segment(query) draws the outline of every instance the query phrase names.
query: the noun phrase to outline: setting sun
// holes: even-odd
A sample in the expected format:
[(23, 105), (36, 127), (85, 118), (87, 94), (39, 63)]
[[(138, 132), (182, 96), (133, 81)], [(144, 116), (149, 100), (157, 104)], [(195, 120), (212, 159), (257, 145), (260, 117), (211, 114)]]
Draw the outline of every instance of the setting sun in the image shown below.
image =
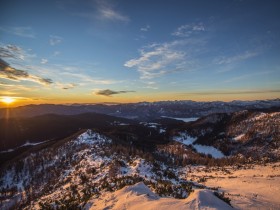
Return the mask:
[(14, 102), (16, 100), (14, 98), (8, 97), (3, 97), (1, 100), (3, 103), (10, 104)]

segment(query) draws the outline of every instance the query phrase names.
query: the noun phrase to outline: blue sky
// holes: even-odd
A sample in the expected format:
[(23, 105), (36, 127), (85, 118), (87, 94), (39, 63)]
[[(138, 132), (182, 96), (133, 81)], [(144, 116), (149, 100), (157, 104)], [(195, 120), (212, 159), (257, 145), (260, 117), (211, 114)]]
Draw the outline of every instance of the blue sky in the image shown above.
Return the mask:
[(130, 1), (126, 0), (112, 1), (104, 0), (80, 1), (76, 0), (62, 1), (18, 1), (12, 0), (0, 3), (0, 58), (9, 64), (0, 70), (0, 97), (8, 96), (17, 98), (18, 104), (39, 103), (85, 103), (108, 102), (125, 102), (171, 100), (241, 100), (266, 99), (280, 97), (280, 3), (276, 1), (239, 0), (201, 1), (174, 0), (158, 1)]

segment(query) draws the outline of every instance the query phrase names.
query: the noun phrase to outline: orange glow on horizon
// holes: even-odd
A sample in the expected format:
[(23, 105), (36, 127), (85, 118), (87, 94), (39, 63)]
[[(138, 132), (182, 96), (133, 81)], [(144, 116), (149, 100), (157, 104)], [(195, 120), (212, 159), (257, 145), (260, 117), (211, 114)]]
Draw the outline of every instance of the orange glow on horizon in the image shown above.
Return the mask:
[(2, 96), (1, 102), (6, 103), (4, 104), (9, 105), (13, 103), (14, 101), (15, 103), (15, 98), (7, 96), (3, 97)]
[(120, 97), (115, 96), (113, 97), (97, 97), (91, 96), (72, 98), (58, 96), (51, 99), (39, 99), (41, 100), (36, 99), (21, 97), (10, 97), (6, 96), (4, 97), (0, 97), (0, 108), (4, 108), (8, 106), (11, 108), (14, 107), (29, 105), (50, 104), (111, 104), (115, 104), (145, 102), (143, 101), (150, 102), (163, 101), (186, 100), (191, 100), (200, 102), (219, 101), (229, 102), (235, 100), (262, 100), (279, 98), (278, 94), (272, 94), (269, 96), (264, 94), (260, 96), (261, 95), (255, 95), (253, 94), (249, 96), (244, 94), (245, 95), (239, 95), (227, 94), (219, 95), (219, 97), (216, 95), (204, 95), (206, 96), (191, 94), (182, 94), (166, 93), (162, 94), (158, 93), (151, 93), (144, 95), (140, 94), (133, 96), (128, 97), (124, 96)]

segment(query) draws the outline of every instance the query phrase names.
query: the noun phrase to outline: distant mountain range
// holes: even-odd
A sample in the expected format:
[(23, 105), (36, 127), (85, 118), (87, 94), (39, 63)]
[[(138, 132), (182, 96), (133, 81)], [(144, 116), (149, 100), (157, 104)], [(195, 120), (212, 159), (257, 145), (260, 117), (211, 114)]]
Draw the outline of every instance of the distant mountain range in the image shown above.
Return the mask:
[[(188, 100), (184, 101), (170, 101), (150, 102), (146, 102), (123, 104), (83, 104), (61, 105), (48, 104), (36, 105), (28, 105), (10, 109), (9, 117), (32, 117), (47, 114), (69, 115), (73, 115), (92, 112), (110, 115), (124, 118), (148, 121), (159, 118), (162, 116), (182, 118), (191, 117), (200, 117), (215, 113), (229, 113), (239, 111), (246, 109), (265, 109), (273, 107), (280, 107), (280, 99), (276, 99), (272, 100), (241, 101), (222, 102), (220, 101), (208, 102), (197, 102)], [(0, 111), (0, 118), (3, 118), (7, 116), (7, 109), (3, 108)]]

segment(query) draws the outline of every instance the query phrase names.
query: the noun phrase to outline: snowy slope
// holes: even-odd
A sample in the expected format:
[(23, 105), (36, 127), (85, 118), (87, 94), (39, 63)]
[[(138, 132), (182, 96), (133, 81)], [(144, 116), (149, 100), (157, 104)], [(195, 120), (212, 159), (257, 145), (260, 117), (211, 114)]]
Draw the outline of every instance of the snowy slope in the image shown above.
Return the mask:
[(184, 199), (176, 199), (168, 197), (161, 197), (155, 194), (142, 182), (129, 186), (115, 192), (111, 193), (106, 193), (102, 194), (99, 198), (94, 198), (89, 201), (86, 205), (84, 209), (91, 210), (98, 210), (105, 209), (120, 210), (124, 209), (131, 210), (140, 210), (138, 209), (153, 210), (157, 209), (164, 210), (168, 210), (172, 209), (181, 210), (186, 210), (190, 209), (197, 210), (224, 210), (233, 209), (229, 205), (215, 196), (211, 191), (207, 190), (195, 190), (188, 198)]
[(175, 141), (177, 141), (183, 144), (187, 145), (191, 145), (195, 148), (198, 153), (202, 153), (208, 155), (209, 153), (212, 157), (217, 158), (221, 158), (225, 157), (223, 153), (214, 147), (213, 146), (209, 146), (197, 144), (195, 144), (193, 143), (197, 140), (195, 139), (197, 138), (189, 136), (186, 132), (180, 132), (178, 136), (174, 136), (173, 139)]
[(205, 181), (204, 184), (210, 187), (219, 187), (219, 190), (225, 192), (225, 195), (231, 199), (231, 203), (234, 208), (239, 209), (250, 209), (254, 210), (265, 209), (280, 209), (280, 201), (279, 197), (280, 193), (280, 166), (279, 162), (275, 163), (263, 165), (249, 165), (242, 167), (238, 167), (230, 166), (223, 168), (219, 168), (215, 167), (211, 168), (206, 168), (203, 166), (195, 166), (191, 168), (190, 173), (188, 173), (188, 178), (195, 180), (201, 180), (202, 177)]

